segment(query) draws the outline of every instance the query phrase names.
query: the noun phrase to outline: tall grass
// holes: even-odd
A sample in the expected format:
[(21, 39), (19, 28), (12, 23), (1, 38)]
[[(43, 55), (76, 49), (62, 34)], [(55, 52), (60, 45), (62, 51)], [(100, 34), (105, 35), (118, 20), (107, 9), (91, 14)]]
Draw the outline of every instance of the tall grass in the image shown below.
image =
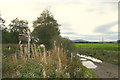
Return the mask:
[[(4, 56), (3, 59), (3, 78), (90, 78), (95, 77), (94, 73), (91, 72), (86, 69), (88, 68), (83, 67), (81, 63), (78, 58), (74, 57), (73, 58), (73, 53), (71, 53), (71, 58), (67, 57), (67, 52), (62, 48), (58, 46), (54, 45), (54, 48), (48, 51), (46, 50), (45, 46), (40, 47), (42, 46), (34, 44), (29, 45), (31, 46), (30, 53), (30, 57), (29, 59), (28, 52), (28, 48), (26, 44), (21, 44), (23, 45), (19, 45), (19, 49), (17, 54), (16, 52), (8, 56)], [(86, 72), (85, 71), (85, 70), (89, 72), (88, 73)], [(92, 74), (89, 74), (90, 73)]]

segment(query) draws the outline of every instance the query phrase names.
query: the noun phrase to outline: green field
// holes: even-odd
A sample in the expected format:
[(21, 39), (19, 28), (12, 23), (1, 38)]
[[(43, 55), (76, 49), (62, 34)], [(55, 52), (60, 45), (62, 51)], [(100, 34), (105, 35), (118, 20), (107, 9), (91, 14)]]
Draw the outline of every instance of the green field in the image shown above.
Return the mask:
[(75, 44), (78, 48), (80, 53), (83, 54), (95, 57), (100, 59), (104, 61), (116, 64), (118, 64), (118, 44), (116, 43), (75, 43)]
[(104, 50), (113, 51), (117, 51), (118, 49), (118, 44), (116, 43), (77, 43), (77, 45), (76, 43), (77, 47), (83, 48), (94, 49)]

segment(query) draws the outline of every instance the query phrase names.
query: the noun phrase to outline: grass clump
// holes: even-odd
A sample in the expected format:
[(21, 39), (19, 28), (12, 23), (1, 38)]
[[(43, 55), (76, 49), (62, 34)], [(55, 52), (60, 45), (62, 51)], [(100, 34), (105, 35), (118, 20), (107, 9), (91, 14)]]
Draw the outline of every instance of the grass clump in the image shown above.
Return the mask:
[[(29, 58), (24, 52), (23, 54), (19, 53), (19, 54), (16, 58), (12, 54), (8, 56), (3, 57), (3, 78), (94, 78), (96, 77), (95, 74), (88, 69), (83, 66), (78, 57), (72, 57), (74, 56), (68, 57), (67, 56), (67, 51), (64, 50), (58, 46), (56, 46), (52, 49), (48, 51), (45, 49), (44, 49), (45, 47), (42, 49), (43, 51), (40, 52), (37, 46), (40, 46), (38, 45), (37, 44), (35, 48), (34, 46), (31, 52), (35, 52), (37, 52), (33, 54), (31, 53), (33, 55)], [(23, 51), (18, 51), (21, 52)], [(22, 57), (17, 57), (20, 56)], [(20, 50), (22, 50), (21, 48)]]

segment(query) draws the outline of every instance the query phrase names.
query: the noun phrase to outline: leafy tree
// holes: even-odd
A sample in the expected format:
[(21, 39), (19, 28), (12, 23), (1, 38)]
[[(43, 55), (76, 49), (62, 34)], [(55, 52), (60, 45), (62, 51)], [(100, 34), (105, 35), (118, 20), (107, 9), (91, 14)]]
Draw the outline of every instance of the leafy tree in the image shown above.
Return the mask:
[[(5, 36), (3, 38), (3, 33), (4, 35), (7, 31), (7, 29), (4, 24), (5, 22), (5, 21), (1, 16), (0, 14), (0, 42), (1, 44), (4, 40), (4, 43), (6, 41)], [(2, 41), (2, 42), (1, 43), (1, 41)]]
[(13, 42), (10, 41), (10, 43), (18, 43), (19, 42), (18, 38), (19, 34), (23, 34), (26, 35), (28, 30), (28, 22), (24, 20), (21, 20), (17, 18), (13, 20), (12, 20), (10, 24), (9, 25), (10, 35), (11, 37), (14, 36), (13, 40), (15, 41)]
[(5, 20), (1, 18), (1, 15), (0, 18), (0, 29), (1, 31), (4, 27), (2, 26), (6, 26), (4, 25), (5, 21)]
[[(18, 43), (19, 42), (18, 38), (19, 34), (27, 34), (28, 24), (28, 22), (24, 20), (20, 20), (17, 18), (13, 20), (12, 20), (10, 24), (9, 23), (9, 28), (3, 27), (3, 23), (2, 25), (0, 25), (2, 33), (2, 43)], [(12, 39), (11, 40), (11, 38), (12, 38)]]
[(56, 21), (50, 11), (46, 9), (47, 10), (45, 10), (41, 13), (40, 17), (36, 18), (38, 19), (33, 22), (34, 32), (33, 30), (32, 35), (37, 42), (38, 43), (43, 43), (47, 48), (48, 49), (52, 48), (52, 47), (54, 40), (53, 41), (54, 37), (59, 36), (60, 32), (59, 27), (60, 26), (57, 22), (57, 19)]
[(13, 20), (12, 20), (10, 24), (9, 23), (10, 29), (10, 31), (13, 32), (18, 32), (22, 34), (26, 34), (27, 32), (28, 26), (28, 22), (24, 20), (20, 20), (17, 18)]

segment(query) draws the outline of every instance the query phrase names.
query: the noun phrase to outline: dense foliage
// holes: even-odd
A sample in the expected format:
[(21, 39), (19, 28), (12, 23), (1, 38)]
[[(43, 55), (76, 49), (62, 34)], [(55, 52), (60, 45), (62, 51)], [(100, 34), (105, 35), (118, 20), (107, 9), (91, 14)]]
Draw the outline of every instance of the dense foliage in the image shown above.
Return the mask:
[(2, 30), (2, 42), (3, 44), (12, 43), (17, 43), (15, 44), (19, 43), (18, 37), (19, 33), (17, 32), (9, 32), (5, 30)]
[(1, 26), (2, 38), (2, 42), (3, 44), (7, 43), (5, 44), (12, 43), (17, 43), (15, 44), (19, 43), (19, 39), (18, 38), (19, 34), (23, 34), (26, 35), (27, 34), (28, 26), (28, 22), (24, 20), (20, 20), (17, 18), (13, 20), (12, 20), (8, 27), (4, 26)]
[(53, 40), (55, 40), (57, 45), (65, 49), (66, 52), (67, 50), (67, 56), (70, 56), (71, 51), (75, 56), (78, 51), (77, 48), (72, 41), (66, 38), (60, 37), (61, 36), (57, 37)]
[(41, 43), (45, 45), (47, 48), (47, 49), (51, 49), (53, 46), (53, 42), (54, 42), (53, 38), (57, 36), (59, 36), (60, 32), (59, 27), (59, 23), (58, 25), (57, 20), (55, 20), (53, 16), (49, 10), (44, 10), (41, 14), (41, 16), (36, 19), (38, 20), (35, 20), (33, 24), (34, 30), (32, 33), (32, 35), (34, 38), (34, 39), (37, 43)]
[(28, 22), (24, 20), (21, 20), (17, 18), (13, 20), (12, 20), (10, 24), (9, 23), (9, 28), (10, 32), (18, 32), (20, 34), (27, 34), (28, 24)]

